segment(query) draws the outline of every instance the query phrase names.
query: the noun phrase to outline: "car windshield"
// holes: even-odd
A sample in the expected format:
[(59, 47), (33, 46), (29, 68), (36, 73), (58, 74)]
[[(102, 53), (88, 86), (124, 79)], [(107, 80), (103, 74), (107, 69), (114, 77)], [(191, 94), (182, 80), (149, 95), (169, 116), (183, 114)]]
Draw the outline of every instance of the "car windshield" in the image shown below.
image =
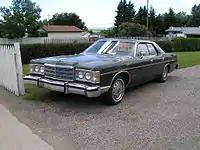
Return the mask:
[(96, 53), (104, 46), (107, 41), (99, 41), (97, 42), (96, 42), (86, 49), (84, 53)]
[(104, 54), (119, 55), (129, 55), (133, 54), (135, 47), (135, 43), (133, 42), (129, 42), (113, 41), (97, 41), (84, 51), (84, 53), (100, 53)]

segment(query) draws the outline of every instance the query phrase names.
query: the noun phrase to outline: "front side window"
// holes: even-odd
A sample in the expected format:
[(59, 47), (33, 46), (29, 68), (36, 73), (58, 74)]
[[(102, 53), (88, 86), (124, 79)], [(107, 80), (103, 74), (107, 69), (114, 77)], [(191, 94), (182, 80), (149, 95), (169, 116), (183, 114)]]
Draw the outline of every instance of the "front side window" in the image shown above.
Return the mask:
[(113, 48), (113, 49), (107, 51), (106, 53), (118, 55), (131, 55), (134, 51), (135, 47), (135, 43), (127, 42), (118, 42)]
[(142, 53), (143, 56), (149, 56), (150, 55), (146, 44), (139, 44), (137, 48), (136, 56), (139, 57), (140, 57)]

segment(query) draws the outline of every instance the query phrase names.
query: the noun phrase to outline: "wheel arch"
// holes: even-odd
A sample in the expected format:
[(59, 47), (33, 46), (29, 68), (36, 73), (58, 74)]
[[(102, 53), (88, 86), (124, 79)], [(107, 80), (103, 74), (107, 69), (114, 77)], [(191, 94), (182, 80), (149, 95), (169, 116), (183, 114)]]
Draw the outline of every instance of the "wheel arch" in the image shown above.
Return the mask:
[(170, 63), (167, 63), (164, 67), (164, 68), (167, 67), (168, 69), (168, 73), (170, 73), (171, 67)]
[(125, 84), (126, 88), (127, 86), (130, 82), (131, 80), (131, 76), (129, 72), (127, 71), (119, 71), (121, 72), (116, 73), (113, 77), (110, 84), (111, 87), (113, 83), (116, 78), (116, 77), (121, 76), (123, 77)]

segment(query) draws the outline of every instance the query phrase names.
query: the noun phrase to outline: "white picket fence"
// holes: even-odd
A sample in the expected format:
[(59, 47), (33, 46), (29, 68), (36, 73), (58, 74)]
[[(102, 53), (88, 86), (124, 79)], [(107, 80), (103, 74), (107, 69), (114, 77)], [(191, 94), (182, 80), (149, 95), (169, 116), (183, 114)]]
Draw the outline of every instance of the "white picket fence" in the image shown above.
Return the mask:
[(18, 43), (14, 43), (14, 45), (0, 45), (0, 86), (4, 87), (4, 88), (18, 96), (23, 95), (25, 94), (23, 76), (23, 72), (21, 58), (20, 48), (20, 44)]

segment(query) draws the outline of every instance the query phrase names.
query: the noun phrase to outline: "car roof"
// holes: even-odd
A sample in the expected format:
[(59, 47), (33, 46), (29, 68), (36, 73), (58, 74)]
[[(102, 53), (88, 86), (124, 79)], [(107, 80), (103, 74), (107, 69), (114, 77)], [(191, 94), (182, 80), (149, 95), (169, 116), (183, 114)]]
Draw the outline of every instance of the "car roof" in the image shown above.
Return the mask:
[(135, 39), (121, 38), (104, 38), (97, 41), (116, 41), (129, 42), (139, 42), (137, 43), (144, 42), (153, 43), (153, 41), (147, 40), (139, 40)]

